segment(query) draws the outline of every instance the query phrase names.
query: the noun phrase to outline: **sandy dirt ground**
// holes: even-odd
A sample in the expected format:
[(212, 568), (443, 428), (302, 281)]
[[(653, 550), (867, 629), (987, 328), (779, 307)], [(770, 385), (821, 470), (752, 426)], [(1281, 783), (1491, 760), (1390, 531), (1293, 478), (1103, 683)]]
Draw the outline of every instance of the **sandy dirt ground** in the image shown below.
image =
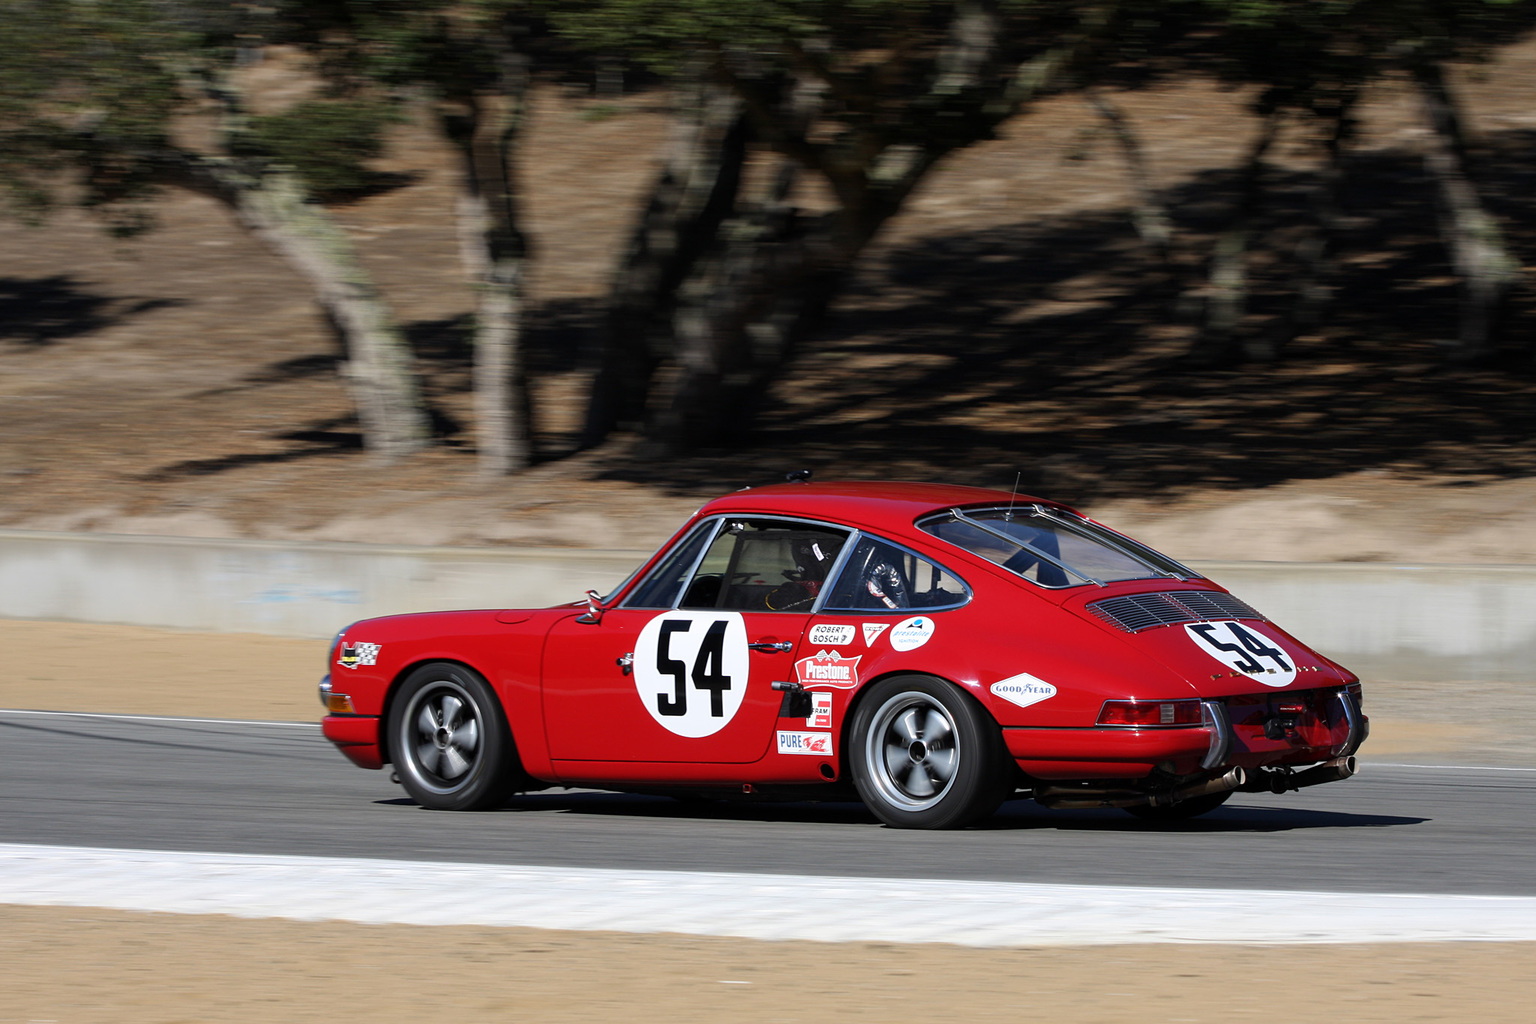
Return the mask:
[(1415, 944), (1267, 947), (1129, 946), (992, 950), (858, 943), (836, 944), (458, 927), (367, 926), (55, 908), (0, 907), (0, 1021), (121, 1024), (367, 1020), (619, 1021), (626, 1020), (773, 1022), (924, 1020), (1083, 1022), (1202, 1022), (1281, 1019), (1298, 1023), (1435, 1021), (1527, 1022), (1536, 993), (1531, 946), (1524, 944)]
[(0, 620), (0, 708), (247, 719), (316, 720), (322, 715), (315, 686), (326, 671), (325, 642), (245, 634), (230, 635), (169, 631), (128, 626)]

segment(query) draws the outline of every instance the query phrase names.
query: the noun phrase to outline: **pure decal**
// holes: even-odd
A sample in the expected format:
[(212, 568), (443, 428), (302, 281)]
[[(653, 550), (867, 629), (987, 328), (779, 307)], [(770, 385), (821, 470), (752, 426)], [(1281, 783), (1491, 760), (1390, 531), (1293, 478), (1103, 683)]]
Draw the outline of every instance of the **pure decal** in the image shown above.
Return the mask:
[(845, 646), (852, 643), (856, 634), (856, 630), (852, 625), (842, 624), (818, 624), (811, 627), (808, 637), (809, 643), (815, 646)]
[(343, 668), (354, 669), (360, 666), (375, 666), (382, 645), (374, 643), (360, 643), (343, 643), (338, 659), (338, 664)]
[(803, 754), (831, 757), (833, 749), (831, 732), (796, 732), (778, 731), (777, 736), (777, 749), (780, 754)]
[(866, 622), (861, 624), (862, 628), (863, 636), (866, 646), (872, 646), (882, 633), (889, 627), (888, 623), (879, 622), (873, 623)]
[(671, 733), (694, 739), (711, 735), (728, 725), (742, 705), (749, 674), (749, 658), (745, 626), (741, 613), (673, 611), (659, 615), (647, 622), (637, 638), (633, 659), (633, 678), (639, 698), (652, 718)]
[(1058, 690), (1055, 686), (1028, 673), (1021, 673), (993, 683), (989, 688), (991, 694), (1022, 707), (1027, 707), (1055, 696)]
[(1284, 687), (1297, 678), (1295, 659), (1281, 648), (1278, 641), (1271, 640), (1250, 627), (1234, 621), (1185, 624), (1185, 630), (1195, 644), (1217, 661), (1238, 673), (1246, 675), (1267, 686)]
[(930, 617), (919, 616), (906, 619), (896, 624), (891, 630), (890, 643), (894, 650), (904, 652), (920, 648), (933, 637), (935, 629), (934, 622)]
[(829, 687), (837, 689), (851, 689), (859, 685), (858, 666), (862, 656), (847, 658), (834, 651), (822, 650), (812, 657), (802, 659), (796, 662), (797, 679), (805, 688), (820, 687)]

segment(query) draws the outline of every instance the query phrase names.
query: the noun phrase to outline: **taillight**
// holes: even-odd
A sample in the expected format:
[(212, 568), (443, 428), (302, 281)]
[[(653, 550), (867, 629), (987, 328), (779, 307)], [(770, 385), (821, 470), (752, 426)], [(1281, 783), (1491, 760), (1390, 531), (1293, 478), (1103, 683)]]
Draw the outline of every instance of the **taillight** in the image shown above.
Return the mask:
[(1202, 719), (1200, 700), (1180, 700), (1176, 701), (1105, 701), (1097, 721), (1097, 725), (1136, 727), (1176, 726), (1201, 725)]

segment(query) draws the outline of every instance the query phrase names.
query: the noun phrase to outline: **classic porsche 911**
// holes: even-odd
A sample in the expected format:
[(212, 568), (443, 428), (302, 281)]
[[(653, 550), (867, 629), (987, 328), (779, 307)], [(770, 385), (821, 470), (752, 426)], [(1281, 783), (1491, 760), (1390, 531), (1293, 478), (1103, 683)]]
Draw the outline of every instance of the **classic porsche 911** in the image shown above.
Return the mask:
[(955, 828), (985, 817), (1022, 789), (1048, 807), (1117, 807), (1148, 818), (1183, 818), (1211, 811), (1236, 791), (1280, 792), (1350, 777), (1367, 727), (1358, 679), (1195, 571), (1058, 503), (983, 489), (925, 484), (795, 482), (739, 491), (706, 504), (644, 565), (608, 595), (546, 609), (437, 612), (364, 620), (337, 634), (321, 691), (325, 733), (356, 765), (377, 770), (390, 762), (411, 798), (430, 808), (467, 810), (497, 806), (513, 794), (558, 785), (655, 792), (722, 792), (830, 797), (853, 788), (877, 818), (900, 828)]

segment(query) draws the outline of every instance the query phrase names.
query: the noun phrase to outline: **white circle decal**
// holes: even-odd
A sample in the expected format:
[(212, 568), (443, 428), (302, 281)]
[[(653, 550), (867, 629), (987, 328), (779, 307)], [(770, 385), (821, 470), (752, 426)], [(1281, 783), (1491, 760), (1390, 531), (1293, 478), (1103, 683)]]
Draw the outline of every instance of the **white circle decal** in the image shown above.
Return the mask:
[(1198, 646), (1217, 661), (1268, 686), (1283, 687), (1293, 681), (1297, 675), (1295, 659), (1274, 641), (1237, 621), (1212, 622), (1185, 624), (1186, 631)]
[(682, 737), (697, 738), (712, 735), (730, 723), (742, 704), (749, 675), (749, 658), (745, 626), (741, 613), (673, 611), (659, 615), (647, 622), (637, 639), (632, 672), (639, 697), (650, 715), (667, 730)]
[(919, 616), (906, 619), (896, 624), (890, 631), (890, 644), (895, 651), (910, 651), (921, 647), (933, 636), (935, 629), (932, 617)]

